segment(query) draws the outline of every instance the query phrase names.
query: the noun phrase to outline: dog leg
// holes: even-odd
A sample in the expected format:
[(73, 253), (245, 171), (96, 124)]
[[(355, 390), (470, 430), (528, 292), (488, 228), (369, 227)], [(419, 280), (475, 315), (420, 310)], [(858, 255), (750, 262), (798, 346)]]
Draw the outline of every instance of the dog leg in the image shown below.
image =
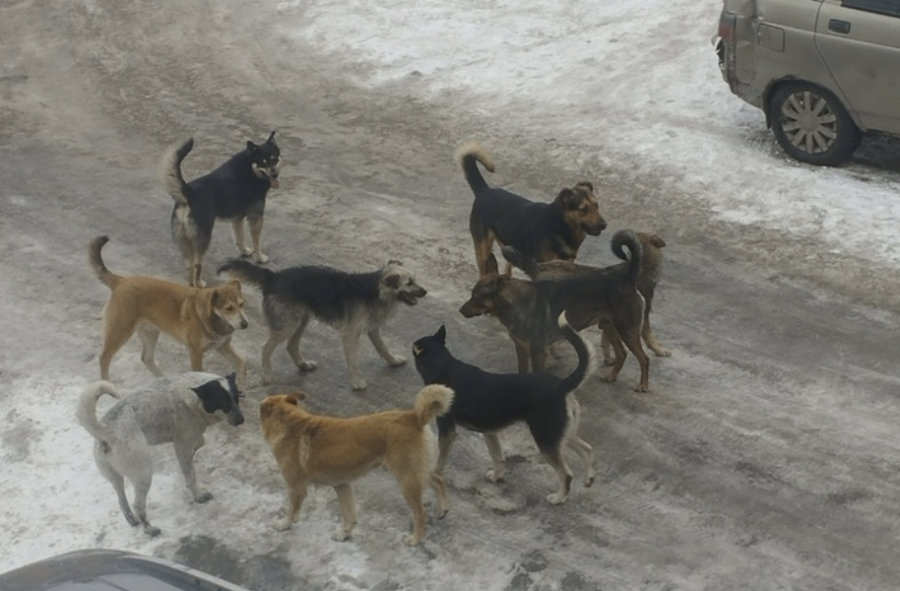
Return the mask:
[(530, 362), (530, 358), (529, 351), (527, 346), (514, 340), (513, 343), (514, 343), (517, 360), (518, 373), (524, 374), (529, 372)]
[(366, 382), (361, 376), (358, 369), (358, 344), (360, 333), (354, 330), (346, 330), (342, 332), (342, 338), (346, 361), (350, 375), (351, 381), (351, 386), (353, 390), (361, 390), (366, 388)]
[(118, 314), (112, 311), (111, 307), (107, 304), (105, 315), (105, 332), (103, 349), (99, 358), (101, 380), (109, 380), (109, 370), (113, 357), (130, 338), (135, 330), (135, 320), (132, 318), (124, 318), (122, 314)]
[(232, 220), (232, 229), (235, 243), (239, 251), (242, 256), (250, 256), (253, 251), (245, 245), (244, 222), (244, 218), (241, 217), (236, 219)]
[(608, 335), (610, 344), (612, 345), (614, 351), (613, 364), (612, 368), (606, 376), (601, 377), (602, 381), (610, 383), (615, 382), (619, 373), (624, 365), (627, 354), (625, 347), (619, 334), (614, 328), (608, 326), (603, 329), (604, 334)]
[(155, 362), (155, 349), (160, 334), (158, 330), (145, 324), (138, 327), (137, 331), (142, 342), (142, 351), (141, 360), (145, 365), (154, 375), (158, 377), (164, 374)]
[(429, 476), (429, 483), (436, 496), (436, 503), (434, 513), (435, 518), (442, 519), (448, 513), (448, 501), (445, 481), (440, 475), (435, 472), (431, 472)]
[(389, 351), (380, 334), (379, 328), (378, 330), (377, 328), (367, 333), (369, 338), (379, 355), (392, 367), (398, 367), (406, 364), (407, 360), (403, 357), (399, 357), (394, 355)]
[(336, 541), (344, 541), (350, 537), (353, 528), (357, 522), (356, 506), (353, 492), (350, 484), (340, 484), (333, 487), (337, 495), (341, 511), (343, 522), (343, 527), (339, 529), (332, 535), (332, 539)]
[(307, 488), (305, 484), (297, 483), (292, 484), (288, 482), (288, 491), (289, 505), (285, 517), (274, 524), (275, 529), (279, 531), (285, 531), (291, 528), (292, 524), (297, 522), (299, 518), (299, 513), (303, 502), (307, 494)]
[(649, 310), (646, 310), (642, 330), (642, 336), (644, 341), (657, 357), (667, 357), (671, 356), (671, 352), (660, 344), (656, 338), (652, 330), (649, 319)]
[(489, 481), (494, 482), (502, 481), (505, 476), (505, 468), (502, 450), (498, 435), (495, 433), (484, 433), (483, 436), (493, 463), (494, 468), (486, 473), (486, 477)]
[(567, 441), (567, 445), (573, 449), (583, 460), (585, 468), (585, 487), (591, 487), (595, 479), (596, 475), (595, 469), (593, 463), (593, 454), (592, 447), (582, 439), (576, 435), (572, 435)]
[(439, 453), (435, 471), (442, 476), (449, 452), (457, 436), (455, 424), (451, 423), (448, 425), (441, 422), (439, 417), (438, 427), (439, 433)]
[[(238, 386), (243, 387), (246, 378), (247, 370), (247, 366), (246, 362), (236, 351), (233, 347), (229, 337), (217, 350), (223, 357), (230, 361), (235, 368), (237, 373), (236, 379)], [(200, 355), (202, 366), (202, 351)]]
[(607, 329), (601, 328), (601, 349), (603, 357), (603, 361), (604, 365), (608, 366), (612, 366), (615, 362), (613, 358), (610, 354), (610, 338)]
[(413, 521), (413, 531), (404, 537), (404, 544), (411, 546), (418, 545), (423, 540), (426, 521), (425, 510), (422, 498), (423, 494), (423, 484), (417, 474), (416, 476), (408, 477), (399, 482), (403, 495), (411, 510)]
[(197, 484), (193, 461), (193, 457), (197, 450), (204, 445), (204, 441), (201, 435), (199, 440), (186, 440), (178, 438), (173, 441), (173, 445), (178, 462), (185, 481), (185, 485), (191, 493), (195, 502), (200, 503), (205, 503), (212, 499), (213, 495), (209, 492), (200, 490)]
[(309, 313), (304, 313), (297, 328), (291, 336), (287, 346), (287, 350), (293, 361), (300, 371), (313, 371), (318, 368), (316, 361), (305, 360), (302, 356), (299, 349), (299, 344), (303, 333), (311, 317)]
[(560, 447), (552, 451), (543, 451), (543, 455), (547, 462), (556, 470), (560, 480), (560, 489), (555, 493), (549, 494), (546, 498), (550, 504), (559, 505), (565, 502), (570, 491), (573, 476), (562, 455)]
[(120, 509), (129, 525), (136, 527), (141, 523), (135, 516), (130, 507), (125, 490), (125, 484), (123, 476), (110, 465), (103, 456), (102, 450), (106, 443), (97, 442), (94, 452), (96, 463), (100, 472), (112, 485), (116, 493)]
[(135, 492), (134, 508), (137, 518), (143, 526), (144, 532), (151, 536), (158, 536), (162, 531), (149, 523), (146, 512), (146, 504), (147, 498), (152, 482), (152, 471), (141, 475), (133, 480), (134, 494)]
[(261, 236), (263, 224), (263, 217), (260, 215), (259, 217), (253, 216), (248, 218), (250, 229), (253, 256), (255, 261), (260, 264), (264, 264), (269, 261), (269, 257), (263, 253), (261, 246)]
[[(621, 340), (635, 356), (639, 362), (641, 375), (639, 383), (633, 388), (637, 392), (645, 392), (649, 391), (649, 357), (643, 349), (641, 340), (640, 329), (626, 330), (620, 327), (618, 332), (622, 335)], [(624, 362), (625, 353), (623, 347), (622, 362)], [(617, 365), (621, 366), (617, 361)]]

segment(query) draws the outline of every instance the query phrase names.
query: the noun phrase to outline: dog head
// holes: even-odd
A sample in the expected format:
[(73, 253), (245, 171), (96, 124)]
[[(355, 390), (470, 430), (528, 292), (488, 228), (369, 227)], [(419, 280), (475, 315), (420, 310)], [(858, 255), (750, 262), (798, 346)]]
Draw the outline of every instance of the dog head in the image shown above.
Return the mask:
[(446, 327), (442, 325), (435, 334), (420, 338), (413, 343), (412, 349), (417, 370), (426, 384), (435, 382), (446, 361), (450, 355), (446, 347)]
[(655, 234), (646, 233), (642, 232), (637, 232), (636, 234), (638, 238), (642, 243), (645, 248), (649, 246), (658, 249), (660, 249), (666, 246), (665, 242), (662, 238)]
[(251, 167), (255, 175), (261, 179), (268, 180), (272, 189), (276, 189), (280, 186), (278, 178), (280, 170), (280, 150), (274, 140), (275, 131), (272, 131), (266, 142), (261, 145), (257, 145), (248, 140), (246, 149), (251, 161)]
[(233, 426), (241, 425), (245, 420), (239, 405), (242, 394), (238, 389), (234, 372), (225, 377), (213, 380), (190, 389), (196, 393), (200, 400), (204, 411), (211, 415), (219, 411), (225, 414), (227, 422)]
[(511, 271), (500, 275), (496, 258), (492, 252), (486, 261), (485, 274), (480, 277), (478, 281), (472, 289), (470, 298), (459, 309), (460, 313), (467, 318), (495, 313), (500, 305), (504, 304), (503, 291), (511, 276)]
[(401, 262), (396, 260), (390, 260), (383, 269), (380, 290), (384, 299), (396, 299), (410, 306), (416, 305), (419, 298), (423, 297), (428, 293), (425, 289), (416, 283), (413, 273), (404, 268)]
[(555, 202), (562, 208), (567, 225), (574, 229), (582, 231), (593, 236), (597, 236), (607, 227), (607, 223), (599, 211), (599, 204), (594, 192), (593, 185), (589, 182), (584, 181), (577, 183), (573, 189), (565, 188), (556, 197)]
[[(296, 392), (288, 394), (271, 395), (264, 398), (259, 407), (259, 414), (262, 432), (267, 442), (272, 445), (282, 440), (288, 432), (288, 426), (284, 418), (290, 414), (295, 415), (300, 411), (304, 410), (300, 402), (307, 397), (302, 393)], [(301, 415), (306, 414), (302, 411)]]
[(210, 295), (209, 299), (210, 303), (213, 326), (217, 334), (229, 334), (238, 329), (246, 329), (249, 324), (244, 311), (244, 299), (242, 294), (240, 281), (232, 280), (224, 284), (208, 288)]

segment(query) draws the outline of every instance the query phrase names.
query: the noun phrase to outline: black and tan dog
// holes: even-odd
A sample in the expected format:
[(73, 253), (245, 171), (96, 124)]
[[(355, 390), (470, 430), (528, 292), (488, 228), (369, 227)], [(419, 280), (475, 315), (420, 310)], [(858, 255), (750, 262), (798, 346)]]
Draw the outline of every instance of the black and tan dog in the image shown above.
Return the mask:
[(564, 504), (570, 491), (573, 476), (561, 452), (567, 446), (573, 448), (585, 463), (585, 486), (591, 486), (595, 477), (592, 448), (578, 436), (580, 406), (572, 394), (590, 374), (593, 368), (593, 356), (589, 345), (567, 324), (564, 313), (559, 316), (559, 329), (576, 350), (579, 365), (565, 378), (542, 372), (523, 374), (504, 374), (490, 373), (455, 358), (446, 347), (446, 331), (444, 325), (433, 335), (418, 339), (413, 345), (416, 367), (425, 384), (444, 384), (456, 392), (448, 413), (437, 417), (439, 443), (438, 474), (442, 472), (455, 437), (457, 425), (482, 433), (493, 462), (493, 469), (486, 474), (490, 481), (503, 480), (505, 469), (498, 431), (515, 423), (526, 423), (543, 457), (557, 472), (561, 483), (557, 492), (548, 495), (546, 500), (552, 504)]
[[(667, 245), (662, 238), (653, 233), (635, 232), (642, 245), (642, 260), (641, 269), (636, 282), (636, 287), (645, 300), (644, 316), (642, 330), (642, 337), (646, 345), (659, 357), (671, 357), (671, 352), (660, 344), (651, 328), (650, 315), (657, 286), (661, 275), (663, 254), (661, 249)], [(537, 264), (525, 270), (533, 280), (564, 278), (572, 274), (581, 272), (592, 273), (596, 268), (565, 261), (550, 261)], [(610, 345), (609, 336), (604, 329), (601, 345), (605, 365), (613, 365), (614, 361), (610, 354)], [(518, 258), (519, 263), (527, 267), (529, 263), (523, 259), (513, 250), (508, 247), (501, 252), (510, 258)], [(613, 253), (623, 261), (628, 261), (627, 255), (613, 244)]]
[[(635, 390), (644, 392), (649, 389), (649, 358), (641, 345), (644, 299), (635, 286), (642, 267), (643, 250), (640, 242), (632, 231), (620, 231), (613, 237), (611, 245), (614, 251), (627, 247), (630, 253), (627, 263), (604, 268), (581, 266), (581, 271), (557, 278), (532, 281), (513, 278), (509, 272), (501, 274), (497, 271), (496, 259), (489, 260), (489, 272), (479, 280), (473, 288), (470, 299), (459, 309), (466, 318), (486, 314), (495, 315), (507, 329), (516, 347), (520, 372), (527, 372), (530, 360), (533, 371), (542, 371), (545, 366), (546, 347), (561, 337), (553, 319), (562, 310), (566, 310), (572, 326), (578, 331), (594, 324), (607, 331), (616, 355), (612, 369), (602, 380), (610, 382), (615, 381), (624, 364), (627, 347), (637, 357), (641, 370), (641, 379)], [(538, 263), (505, 246), (503, 253), (511, 263), (531, 274), (537, 274)]]
[(243, 384), (247, 369), (246, 362), (233, 348), (231, 342), (233, 331), (248, 327), (240, 282), (232, 281), (213, 287), (203, 288), (191, 287), (157, 278), (142, 276), (122, 276), (109, 271), (102, 260), (101, 249), (109, 241), (108, 236), (98, 236), (89, 244), (89, 262), (95, 274), (112, 292), (104, 310), (104, 343), (99, 362), (101, 379), (108, 380), (111, 360), (137, 330), (143, 345), (141, 360), (157, 377), (163, 374), (155, 362), (154, 351), (161, 331), (187, 346), (190, 354), (191, 370), (198, 372), (203, 371), (203, 354), (213, 348), (236, 366), (238, 384)]
[[(205, 284), (201, 276), (203, 259), (210, 245), (212, 232), (216, 219), (231, 220), (236, 245), (243, 256), (253, 256), (256, 262), (265, 263), (269, 258), (263, 253), (260, 241), (268, 191), (279, 187), (280, 150), (274, 141), (274, 130), (265, 143), (258, 145), (248, 140), (245, 149), (211, 172), (186, 183), (182, 175), (181, 164), (193, 147), (193, 138), (169, 150), (162, 159), (161, 170), (165, 186), (175, 203), (171, 218), (171, 230), (173, 239), (183, 255), (188, 284), (202, 288)], [(244, 234), (244, 219), (249, 225), (252, 248), (246, 248)]]
[(315, 265), (291, 267), (275, 272), (239, 259), (233, 259), (223, 264), (218, 270), (260, 288), (263, 294), (263, 312), (271, 335), (262, 349), (262, 370), (264, 382), (271, 381), (271, 355), (280, 344), (287, 340), (287, 350), (298, 369), (308, 372), (317, 368), (316, 362), (303, 359), (299, 349), (300, 340), (309, 321), (313, 317), (333, 327), (340, 333), (353, 389), (360, 390), (367, 386), (358, 369), (358, 342), (363, 333), (367, 335), (380, 356), (392, 367), (403, 366), (407, 360), (391, 353), (381, 336), (380, 331), (401, 302), (409, 306), (415, 306), (419, 298), (424, 297), (428, 292), (417, 283), (412, 272), (404, 268), (399, 261), (392, 260), (379, 270), (361, 273), (349, 273), (328, 267)]
[(260, 421), (263, 434), (275, 457), (288, 488), (289, 507), (284, 518), (275, 527), (285, 531), (296, 522), (309, 485), (328, 485), (333, 487), (340, 503), (343, 525), (332, 537), (339, 542), (348, 539), (357, 520), (356, 509), (351, 483), (373, 469), (384, 465), (394, 475), (412, 512), (414, 530), (404, 540), (409, 546), (422, 542), (425, 528), (424, 489), (430, 485), (437, 498), (434, 513), (437, 518), (443, 517), (448, 509), (445, 482), (434, 470), (434, 437), (428, 425), (435, 416), (445, 413), (450, 406), (454, 395), (451, 389), (436, 384), (422, 389), (416, 397), (413, 409), (385, 411), (367, 415), (345, 418), (315, 415), (308, 412), (299, 404), (306, 397), (301, 393), (269, 396), (260, 403)]
[(470, 230), (474, 246), (479, 275), (486, 274), (486, 264), (495, 239), (503, 245), (510, 245), (525, 255), (540, 262), (552, 260), (574, 260), (580, 246), (587, 235), (598, 236), (607, 225), (600, 211), (592, 184), (586, 181), (580, 182), (572, 188), (563, 188), (552, 203), (534, 202), (504, 189), (489, 187), (476, 164), (480, 163), (489, 171), (494, 172), (492, 157), (476, 142), (469, 142), (457, 149), (456, 158), (475, 197), (470, 216)]

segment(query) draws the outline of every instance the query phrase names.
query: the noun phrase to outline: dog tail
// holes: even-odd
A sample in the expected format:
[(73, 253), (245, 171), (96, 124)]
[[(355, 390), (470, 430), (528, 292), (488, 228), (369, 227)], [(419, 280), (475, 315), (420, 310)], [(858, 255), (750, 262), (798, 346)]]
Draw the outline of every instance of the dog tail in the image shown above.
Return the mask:
[(111, 435), (109, 430), (97, 420), (96, 413), (96, 406), (99, 398), (105, 394), (109, 395), (117, 399), (121, 399), (122, 395), (111, 382), (103, 381), (98, 381), (91, 385), (81, 395), (76, 410), (76, 418), (79, 424), (89, 432), (92, 436), (101, 441), (109, 441)]
[(536, 279), (539, 273), (539, 266), (536, 260), (523, 254), (512, 246), (504, 245), (501, 250), (503, 256), (509, 263), (523, 271), (532, 279)]
[[(613, 237), (611, 241), (611, 250), (619, 259), (630, 262), (626, 275), (631, 281), (636, 281), (642, 269), (643, 261), (643, 247), (641, 242), (633, 231), (629, 230), (619, 230)], [(623, 247), (627, 247), (630, 253), (630, 257), (623, 251)]]
[(414, 411), (418, 419), (420, 427), (425, 427), (433, 419), (437, 416), (445, 414), (449, 409), (452, 404), (454, 396), (454, 391), (448, 387), (438, 384), (430, 384), (421, 389), (416, 397), (414, 405)]
[(455, 154), (455, 159), (458, 165), (463, 169), (465, 177), (470, 187), (475, 194), (488, 188), (488, 184), (483, 177), (476, 163), (479, 162), (490, 172), (494, 172), (495, 168), (491, 157), (484, 148), (474, 141), (469, 141), (459, 147)]
[(263, 290), (266, 290), (275, 276), (275, 272), (247, 261), (233, 258), (228, 260), (219, 267), (217, 271), (218, 274), (227, 273), (233, 277), (238, 279), (243, 283), (247, 283), (257, 286)]
[(575, 349), (578, 359), (578, 364), (573, 372), (562, 381), (557, 390), (558, 394), (566, 395), (577, 389), (589, 375), (593, 373), (596, 367), (596, 357), (592, 346), (575, 330), (568, 323), (565, 310), (558, 316), (558, 324), (565, 338)]
[(181, 168), (181, 164), (184, 159), (193, 148), (193, 138), (190, 138), (180, 145), (169, 148), (162, 158), (160, 166), (160, 170), (165, 188), (177, 205), (188, 205), (188, 196), (190, 188), (185, 181), (182, 175)]
[(109, 240), (109, 236), (105, 235), (101, 235), (94, 238), (89, 245), (89, 262), (96, 276), (110, 289), (114, 289), (121, 277), (108, 269), (102, 259), (101, 252), (102, 248)]

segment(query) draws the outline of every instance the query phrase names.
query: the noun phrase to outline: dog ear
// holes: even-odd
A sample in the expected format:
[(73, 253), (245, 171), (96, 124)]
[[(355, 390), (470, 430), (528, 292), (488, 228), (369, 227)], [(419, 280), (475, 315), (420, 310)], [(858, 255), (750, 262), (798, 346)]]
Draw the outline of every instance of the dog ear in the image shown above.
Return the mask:
[(299, 406), (299, 402), (306, 399), (306, 395), (300, 392), (295, 392), (287, 395), (286, 394), (285, 401), (296, 406)]
[(441, 344), (445, 344), (446, 336), (446, 330), (444, 325), (441, 325), (437, 332), (436, 332), (434, 336), (439, 340)]
[(666, 246), (665, 242), (662, 238), (655, 234), (650, 236), (650, 243), (657, 248), (661, 248)]
[(273, 130), (268, 138), (266, 142), (267, 143), (271, 144), (274, 143), (274, 137), (276, 132)]
[(247, 152), (251, 154), (258, 150), (260, 146), (258, 146), (251, 141), (247, 141), (246, 148)]
[(578, 183), (577, 182), (576, 187), (581, 187), (586, 188), (592, 195), (594, 192), (594, 187), (592, 183), (588, 181), (582, 181)]
[(492, 273), (499, 274), (499, 269), (497, 260), (494, 254), (490, 253), (486, 261), (485, 268), (486, 273)]
[(387, 262), (387, 266), (397, 266), (401, 267), (404, 266), (402, 262), (396, 259), (391, 259)]
[(571, 207), (573, 199), (576, 194), (572, 189), (568, 188), (563, 188), (559, 193), (555, 199), (555, 201), (563, 205), (567, 208)]
[(384, 282), (389, 288), (394, 289), (398, 289), (400, 286), (400, 275), (396, 273), (392, 273), (384, 277)]

